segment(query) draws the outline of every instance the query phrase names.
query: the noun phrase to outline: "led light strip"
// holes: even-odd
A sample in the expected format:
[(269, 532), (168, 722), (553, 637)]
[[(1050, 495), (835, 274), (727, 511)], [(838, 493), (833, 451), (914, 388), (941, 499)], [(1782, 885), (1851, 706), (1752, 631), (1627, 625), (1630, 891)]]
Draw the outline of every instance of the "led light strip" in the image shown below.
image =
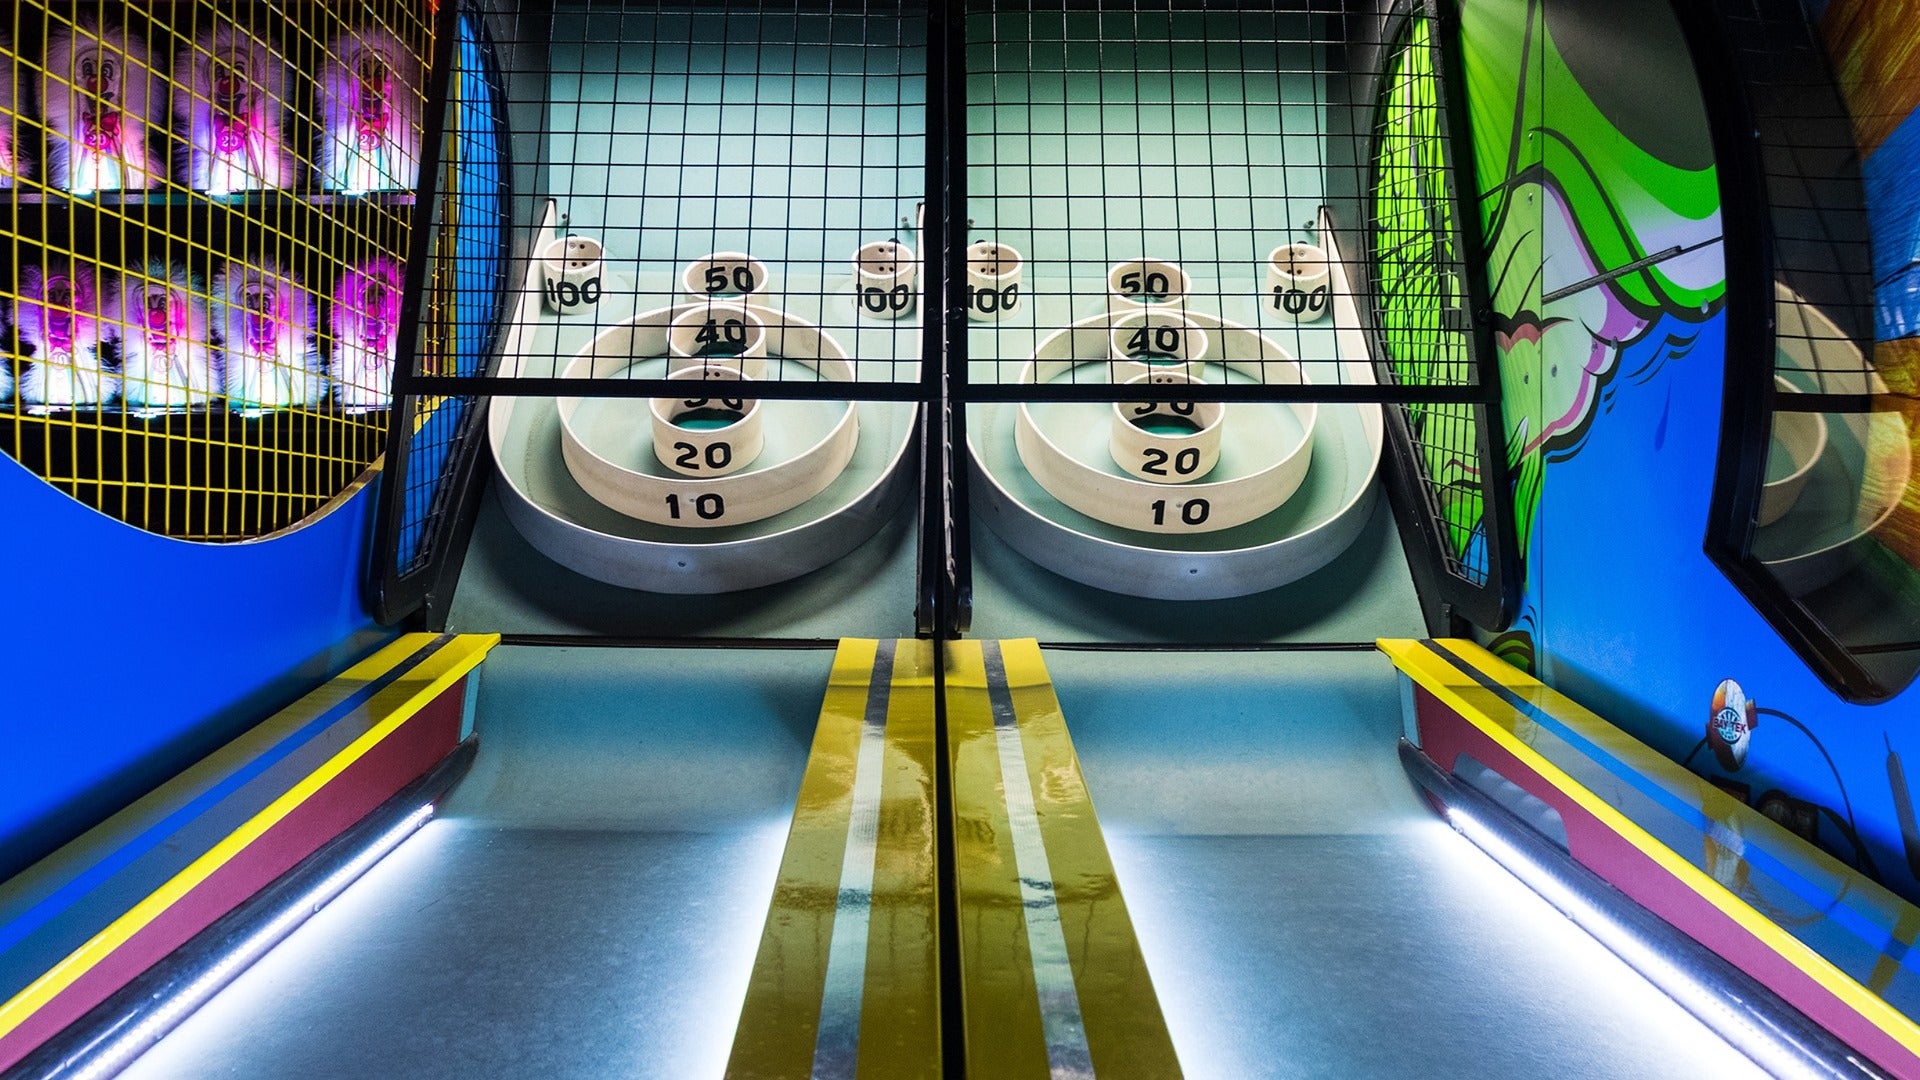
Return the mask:
[(131, 1025), (123, 1028), (92, 1052), (72, 1071), (59, 1070), (51, 1074), (65, 1080), (103, 1080), (115, 1076), (295, 930), (426, 824), (434, 814), (432, 804), (419, 806), (333, 872), (212, 963), (188, 984)]
[(1623, 897), (1612, 906), (1595, 898), (1620, 895), (1603, 881), (1511, 817), (1480, 792), (1447, 774), (1403, 739), (1399, 756), (1413, 779), (1442, 803), (1442, 816), (1463, 837), (1686, 1011), (1771, 1075), (1786, 1080), (1884, 1080), (1883, 1074), (1832, 1036), (1710, 951)]
[[(1911, 1018), (1862, 984), (1858, 977), (1763, 914), (1713, 876), (1648, 831), (1642, 823), (1579, 781), (1516, 730), (1531, 726), (1560, 741), (1699, 832), (1712, 829), (1698, 797), (1726, 797), (1571, 702), (1561, 701), (1576, 714), (1585, 713), (1580, 729), (1542, 707), (1554, 693), (1468, 642), (1444, 640), (1429, 642), (1382, 641), (1382, 649), (1442, 705), (1565, 796), (1572, 805), (1621, 838), (1662, 871), (1812, 981), (1816, 986), (1889, 1040), (1886, 1052), (1912, 1056), (1920, 1046), (1920, 1032)], [(1832, 893), (1816, 897), (1799, 871), (1782, 863), (1763, 846), (1748, 844), (1743, 855), (1756, 869), (1791, 890), (1862, 941), (1876, 940), (1852, 903), (1834, 903)], [(1475, 696), (1488, 691), (1527, 720), (1518, 724), (1506, 723)], [(1701, 796), (1683, 796), (1669, 784), (1690, 784)], [(1642, 758), (1638, 766), (1618, 754)], [(1662, 766), (1677, 775), (1662, 775)]]

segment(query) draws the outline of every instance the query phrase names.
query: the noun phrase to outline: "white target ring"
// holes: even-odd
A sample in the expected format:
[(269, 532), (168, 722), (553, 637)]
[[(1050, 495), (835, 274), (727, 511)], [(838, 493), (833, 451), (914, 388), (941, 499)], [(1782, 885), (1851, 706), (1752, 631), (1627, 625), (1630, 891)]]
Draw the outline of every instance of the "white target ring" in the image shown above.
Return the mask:
[(968, 290), (967, 295), (968, 318), (973, 321), (996, 321), (1018, 309), (1020, 302), (1020, 284), (1024, 260), (1020, 252), (1011, 246), (993, 241), (983, 241), (972, 244), (966, 249)]
[(1109, 355), (1113, 362), (1113, 382), (1123, 384), (1147, 375), (1171, 372), (1201, 381), (1201, 362), (1207, 357), (1210, 347), (1209, 335), (1198, 324), (1177, 311), (1164, 309), (1139, 309), (1114, 316), (1109, 334)]
[(897, 241), (891, 240), (863, 245), (853, 256), (854, 279), (853, 303), (861, 316), (879, 319), (897, 319), (907, 315), (914, 310), (917, 266), (913, 249)]
[[(799, 506), (828, 488), (846, 467), (858, 442), (859, 425), (856, 404), (847, 400), (838, 421), (814, 444), (786, 460), (768, 461), (762, 455), (750, 465), (723, 474), (665, 475), (623, 465), (589, 446), (573, 421), (582, 398), (557, 399), (563, 459), (576, 484), (597, 502), (628, 517), (660, 526), (701, 529), (744, 524), (768, 518)], [(627, 323), (631, 343), (626, 351), (602, 354), (590, 349), (575, 357), (562, 376), (569, 379), (607, 379), (627, 370), (636, 360), (667, 354), (669, 327), (687, 312), (708, 310), (705, 301), (644, 313)], [(851, 382), (855, 369), (841, 346), (818, 328), (782, 319), (769, 348), (775, 354), (813, 369), (824, 381)], [(701, 369), (694, 367), (670, 377), (696, 379)]]
[(541, 251), (539, 262), (542, 278), (543, 300), (547, 309), (563, 316), (593, 314), (604, 291), (604, 250), (600, 242), (585, 236), (569, 235), (553, 239)]
[(1266, 294), (1264, 303), (1271, 316), (1282, 322), (1302, 324), (1321, 320), (1331, 312), (1331, 269), (1327, 251), (1308, 243), (1294, 243), (1277, 247), (1269, 254), (1265, 269)]
[(739, 304), (698, 301), (687, 305), (673, 319), (668, 330), (669, 375), (688, 370), (730, 370), (749, 378), (765, 377), (768, 335), (765, 320), (756, 311)]
[[(1140, 401), (1135, 402), (1116, 401), (1113, 406), (1108, 449), (1115, 463), (1135, 478), (1163, 485), (1178, 485), (1203, 479), (1218, 464), (1226, 408), (1221, 402)], [(1128, 380), (1127, 385), (1150, 384), (1201, 383), (1199, 377), (1170, 371), (1143, 374)]]
[[(1268, 459), (1225, 479), (1172, 485), (1131, 475), (1117, 475), (1113, 463), (1085, 460), (1072, 454), (1037, 422), (1029, 402), (1018, 405), (1014, 425), (1015, 447), (1021, 462), (1039, 486), (1067, 507), (1119, 528), (1158, 534), (1196, 534), (1228, 529), (1259, 519), (1279, 508), (1299, 489), (1311, 462), (1313, 436), (1318, 410), (1315, 403), (1289, 403), (1301, 433)], [(1082, 365), (1097, 362), (1084, 345), (1076, 347), (1088, 334), (1104, 332), (1110, 317), (1102, 314), (1049, 336), (1020, 371), (1018, 383), (1046, 384)], [(1305, 379), (1298, 362), (1287, 358), (1252, 361), (1220, 360), (1226, 368), (1270, 385), (1304, 385)]]

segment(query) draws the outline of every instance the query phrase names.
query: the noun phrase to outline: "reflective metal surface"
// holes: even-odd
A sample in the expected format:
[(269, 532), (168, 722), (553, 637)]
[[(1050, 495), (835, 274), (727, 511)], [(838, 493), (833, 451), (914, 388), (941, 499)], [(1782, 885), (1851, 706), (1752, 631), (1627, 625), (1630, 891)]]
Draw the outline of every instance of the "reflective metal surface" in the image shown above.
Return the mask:
[(832, 654), (501, 648), (480, 671), (480, 756), (435, 820), (222, 992), (125, 1074), (136, 1079), (399, 1077), (420, 1080), (505, 1076), (606, 1080), (611, 1077), (718, 1077), (725, 1067)]
[(1390, 750), (1399, 732), (1398, 693), (1391, 664), (1374, 654), (1131, 654), (1122, 665), (1099, 654), (1048, 652), (1050, 668), (1182, 1066), (1193, 1077), (1460, 1080), (1759, 1078), (1758, 1069), (1441, 822), (1415, 794)]

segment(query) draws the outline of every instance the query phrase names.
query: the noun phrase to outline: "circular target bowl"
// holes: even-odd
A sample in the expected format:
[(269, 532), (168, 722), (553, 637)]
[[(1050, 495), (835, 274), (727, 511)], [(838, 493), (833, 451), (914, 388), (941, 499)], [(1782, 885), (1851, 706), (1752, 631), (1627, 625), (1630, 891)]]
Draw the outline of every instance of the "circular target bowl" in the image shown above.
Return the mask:
[[(988, 527), (1028, 559), (1068, 579), (1115, 593), (1156, 599), (1206, 600), (1248, 595), (1294, 582), (1332, 561), (1361, 533), (1373, 508), (1384, 429), (1380, 408), (1369, 405), (1319, 405), (1311, 431), (1311, 464), (1294, 493), (1276, 509), (1246, 523), (1218, 531), (1151, 534), (1109, 524), (1070, 508), (1044, 489), (1025, 468), (1017, 448), (1020, 404), (976, 404), (970, 408), (968, 425), (974, 506)], [(1283, 453), (1300, 438), (1300, 416), (1287, 404), (1230, 402), (1223, 428), (1222, 458), (1211, 477), (1232, 475)], [(1063, 449), (1088, 463), (1104, 459), (1117, 476), (1105, 443), (1111, 404), (1048, 402), (1026, 405), (1036, 425), (1058, 436)], [(1188, 311), (1221, 342), (1220, 355), (1235, 365), (1202, 364), (1206, 381), (1260, 382), (1260, 361), (1290, 363), (1284, 348), (1251, 329)], [(1042, 343), (1041, 355), (1065, 353), (1080, 362), (1057, 377), (1058, 381), (1107, 382), (1105, 315), (1083, 321)]]
[[(567, 466), (559, 404), (552, 398), (499, 398), (490, 415), (490, 441), (503, 478), (502, 497), (507, 516), (536, 549), (563, 566), (607, 584), (662, 593), (713, 594), (762, 587), (807, 574), (850, 552), (879, 530), (912, 485), (912, 470), (903, 467), (917, 416), (912, 404), (858, 402), (859, 435), (845, 464), (824, 488), (798, 505), (752, 522), (711, 522), (697, 529), (649, 522), (619, 512), (588, 493)], [(644, 399), (581, 398), (569, 418), (577, 442), (616, 469), (663, 479), (677, 477), (653, 452), (648, 401)], [(644, 312), (603, 332), (575, 360), (600, 377), (665, 377), (666, 327), (684, 305)], [(793, 461), (849, 412), (847, 401), (763, 401), (765, 445), (752, 468), (756, 471)], [(845, 360), (844, 351), (815, 325), (780, 312), (765, 312), (769, 337), (768, 380), (820, 379), (819, 369)], [(698, 507), (683, 500), (681, 510), (698, 516)]]

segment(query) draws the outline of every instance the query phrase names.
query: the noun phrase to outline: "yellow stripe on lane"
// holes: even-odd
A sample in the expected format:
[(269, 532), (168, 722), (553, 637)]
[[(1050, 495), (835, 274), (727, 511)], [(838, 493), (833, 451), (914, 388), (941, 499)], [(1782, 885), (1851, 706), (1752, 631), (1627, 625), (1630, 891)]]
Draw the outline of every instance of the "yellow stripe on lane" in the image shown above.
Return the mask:
[[(1533, 747), (1535, 722), (1416, 641), (1384, 640), (1378, 644), (1417, 683), (1612, 831), (1621, 836), (1656, 864), (1910, 1052), (1920, 1055), (1920, 1026), (1785, 929), (1576, 780)], [(1610, 753), (1614, 742), (1627, 737), (1611, 725), (1559, 697), (1539, 698), (1540, 691), (1554, 692), (1488, 653), (1486, 662), (1471, 664), (1509, 686), (1512, 679), (1525, 680), (1513, 685), (1529, 700), (1561, 716), (1563, 702), (1583, 716), (1579, 726), (1584, 736), (1604, 735)], [(1476, 654), (1477, 644), (1449, 639), (1443, 645), (1465, 657)]]
[(0, 1037), (4, 1037), (102, 961), (276, 825), (477, 666), (500, 638), (496, 635), (459, 635), (375, 695), (356, 712), (372, 721), (367, 731), (200, 857), (0, 1007)]
[(948, 719), (952, 749), (963, 995), (969, 1074), (977, 1080), (1095, 1074), (1105, 1080), (1165, 1080), (1181, 1073), (1066, 725), (1036, 641), (1027, 640), (950, 645)]
[(52, 895), (102, 859), (156, 825), (244, 765), (401, 664), (440, 637), (430, 633), (404, 634), (191, 766), (172, 779), (8, 881), (0, 882), (0, 923)]
[(885, 773), (878, 822), (878, 838), (859, 1045), (859, 1078), (876, 1080), (940, 1077), (941, 1071), (941, 1014), (935, 782), (936, 645), (930, 641), (904, 640), (897, 642), (885, 738)]
[(851, 806), (850, 799), (861, 727), (868, 704), (878, 641), (843, 638), (837, 650), (798, 797), (768, 917), (743, 1007), (726, 1076), (735, 1080), (810, 1076)]
[(1049, 1065), (1028, 939), (1018, 868), (1005, 838), (1011, 834), (981, 642), (971, 640), (946, 643), (946, 700), (952, 794), (961, 996), (968, 1075), (979, 1080), (1048, 1077)]
[(836, 656), (726, 1073), (733, 1080), (828, 1076), (875, 1080), (932, 1080), (940, 1075), (937, 867), (935, 859), (933, 646), (928, 642), (845, 639)]
[(1177, 1059), (1062, 712), (1036, 640), (1025, 639), (1001, 643), (1009, 691), (1025, 745), (1029, 777), (1048, 854), (1096, 1074), (1105, 1080), (1170, 1080), (1181, 1075)]

